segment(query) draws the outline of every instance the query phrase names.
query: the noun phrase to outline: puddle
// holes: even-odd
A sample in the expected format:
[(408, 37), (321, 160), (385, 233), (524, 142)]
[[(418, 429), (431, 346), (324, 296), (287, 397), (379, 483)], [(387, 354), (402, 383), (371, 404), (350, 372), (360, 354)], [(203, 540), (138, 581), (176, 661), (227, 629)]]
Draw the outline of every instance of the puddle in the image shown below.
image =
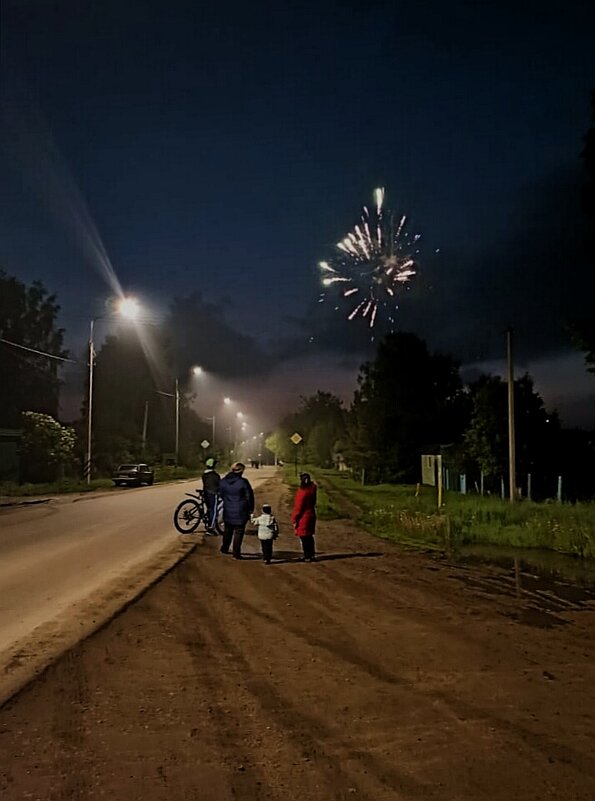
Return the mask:
[(547, 584), (560, 585), (572, 588), (578, 593), (582, 591), (595, 598), (595, 560), (584, 560), (570, 556), (549, 551), (536, 549), (515, 549), (476, 545), (477, 546), (466, 546), (453, 556), (457, 561), (498, 566), (507, 569), (514, 569), (516, 561), (522, 572), (532, 575), (536, 579), (540, 579)]
[[(507, 610), (504, 614), (524, 624), (548, 629), (569, 623), (560, 613), (581, 610), (591, 602), (595, 603), (595, 563), (548, 551), (502, 548), (494, 546), (466, 546), (456, 553), (448, 555), (445, 561), (456, 571), (453, 576), (471, 590), (495, 596), (505, 596), (514, 598), (519, 602), (516, 610)], [(465, 568), (483, 566), (496, 569), (472, 573)]]

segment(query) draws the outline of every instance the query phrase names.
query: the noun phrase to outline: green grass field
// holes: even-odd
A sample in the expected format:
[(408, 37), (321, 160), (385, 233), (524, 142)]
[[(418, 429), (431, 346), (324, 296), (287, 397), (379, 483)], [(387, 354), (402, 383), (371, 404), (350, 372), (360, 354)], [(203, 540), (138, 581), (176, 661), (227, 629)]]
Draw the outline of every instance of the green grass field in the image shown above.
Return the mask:
[(538, 504), (527, 501), (511, 504), (498, 498), (467, 495), (451, 492), (445, 493), (444, 506), (439, 512), (436, 505), (436, 489), (422, 486), (418, 496), (414, 485), (388, 485), (362, 486), (347, 473), (311, 468), (311, 474), (322, 488), (320, 496), (327, 495), (326, 506), (341, 517), (341, 499), (351, 502), (359, 512), (358, 522), (374, 535), (410, 545), (451, 549), (467, 544), (488, 544), (527, 548), (542, 548), (582, 557), (595, 558), (595, 504)]

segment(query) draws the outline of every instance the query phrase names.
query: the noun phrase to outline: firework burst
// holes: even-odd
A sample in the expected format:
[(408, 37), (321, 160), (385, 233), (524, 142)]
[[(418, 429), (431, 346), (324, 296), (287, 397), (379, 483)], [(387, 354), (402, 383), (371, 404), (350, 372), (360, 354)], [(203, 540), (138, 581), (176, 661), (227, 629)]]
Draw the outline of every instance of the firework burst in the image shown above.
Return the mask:
[(377, 188), (374, 192), (374, 205), (371, 210), (364, 205), (359, 223), (336, 245), (337, 251), (333, 258), (319, 263), (323, 288), (319, 301), (324, 302), (331, 293), (346, 301), (350, 307), (346, 317), (349, 321), (362, 317), (373, 328), (381, 312), (386, 312), (390, 324), (394, 322), (393, 314), (398, 307), (397, 302), (398, 293), (416, 272), (417, 244), (420, 234), (410, 236), (406, 230), (407, 216), (395, 217), (391, 212), (384, 209), (384, 188)]

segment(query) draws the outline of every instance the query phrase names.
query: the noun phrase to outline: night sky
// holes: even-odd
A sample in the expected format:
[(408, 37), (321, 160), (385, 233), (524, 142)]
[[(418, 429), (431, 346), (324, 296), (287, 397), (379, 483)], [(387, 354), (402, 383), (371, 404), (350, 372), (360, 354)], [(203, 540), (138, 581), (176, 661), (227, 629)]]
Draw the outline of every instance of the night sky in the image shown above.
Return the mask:
[[(253, 407), (276, 413), (295, 405), (296, 393), (328, 388), (349, 397), (359, 363), (371, 352), (367, 326), (344, 322), (347, 308), (316, 303), (320, 285), (317, 264), (352, 225), (376, 186), (385, 186), (389, 207), (408, 213), (422, 236), (421, 271), (401, 298), (398, 324), (462, 359), (467, 375), (487, 365), (498, 370), (507, 325), (515, 327), (520, 369), (531, 370), (548, 404), (558, 406), (566, 424), (595, 424), (595, 380), (584, 372), (581, 355), (572, 351), (564, 324), (592, 312), (595, 282), (582, 250), (585, 224), (580, 207), (582, 137), (591, 124), (590, 93), (595, 87), (595, 11), (589, 2), (396, 2), (240, 3), (2, 0), (2, 133), (0, 160), (0, 266), (26, 282), (39, 278), (59, 298), (68, 346), (74, 354), (82, 349), (90, 317), (100, 312), (115, 283), (105, 272), (106, 255), (123, 290), (136, 294), (154, 319), (164, 315), (170, 298), (200, 291), (227, 341), (240, 331), (237, 357), (248, 348), (253, 382), (233, 385), (235, 354), (212, 386), (244, 396)], [(75, 404), (77, 386), (66, 388), (64, 407)]]

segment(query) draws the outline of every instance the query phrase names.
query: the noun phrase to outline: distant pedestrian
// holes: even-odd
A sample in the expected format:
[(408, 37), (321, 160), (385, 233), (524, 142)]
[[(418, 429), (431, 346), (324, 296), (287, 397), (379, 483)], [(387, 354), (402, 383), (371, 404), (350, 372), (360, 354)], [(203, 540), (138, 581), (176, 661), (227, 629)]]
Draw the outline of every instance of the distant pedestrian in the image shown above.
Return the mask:
[(273, 556), (273, 541), (278, 538), (279, 530), (278, 523), (272, 513), (272, 509), (270, 505), (266, 504), (262, 506), (262, 515), (251, 519), (252, 524), (258, 527), (257, 535), (261, 546), (263, 560), (266, 564), (270, 564)]
[(224, 527), (223, 540), (220, 551), (225, 554), (229, 553), (230, 546), (233, 542), (232, 552), (235, 559), (242, 559), (241, 548), (246, 525), (250, 519), (254, 509), (254, 494), (249, 481), (242, 476), (246, 466), (239, 461), (232, 465), (231, 471), (221, 480), (219, 487), (220, 496), (223, 502), (223, 517)]
[(292, 519), (296, 536), (300, 537), (303, 553), (302, 561), (312, 562), (316, 560), (314, 539), (316, 524), (317, 485), (312, 480), (308, 473), (300, 473), (300, 485), (295, 495)]
[(207, 529), (207, 534), (215, 535), (215, 527), (215, 518), (217, 514), (217, 502), (219, 494), (219, 488), (221, 480), (220, 474), (215, 469), (217, 463), (214, 458), (208, 458), (205, 463), (205, 469), (202, 475), (202, 479), (203, 495), (207, 511), (208, 524)]

